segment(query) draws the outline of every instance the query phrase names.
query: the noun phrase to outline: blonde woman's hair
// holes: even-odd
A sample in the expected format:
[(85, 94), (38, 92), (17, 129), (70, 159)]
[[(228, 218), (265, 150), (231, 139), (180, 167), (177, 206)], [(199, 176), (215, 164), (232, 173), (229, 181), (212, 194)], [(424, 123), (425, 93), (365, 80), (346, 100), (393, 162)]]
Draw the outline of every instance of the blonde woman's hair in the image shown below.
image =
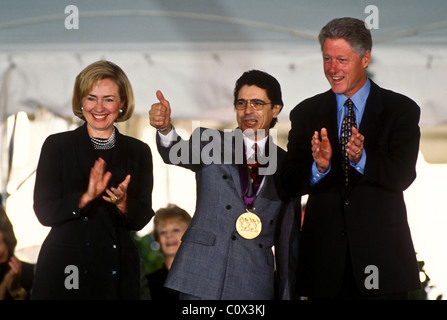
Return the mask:
[(74, 115), (85, 121), (82, 110), (82, 100), (90, 93), (93, 86), (100, 80), (109, 79), (113, 81), (117, 84), (121, 101), (125, 102), (123, 107), (116, 121), (120, 122), (128, 120), (132, 116), (135, 106), (135, 102), (132, 88), (129, 80), (121, 68), (112, 62), (104, 60), (100, 60), (91, 64), (80, 72), (75, 81), (72, 100), (72, 108)]
[(155, 241), (159, 241), (158, 226), (165, 221), (170, 219), (174, 219), (187, 225), (189, 225), (192, 218), (187, 211), (181, 208), (174, 204), (168, 204), (167, 208), (161, 208), (155, 212), (155, 215), (153, 221), (154, 224), (153, 237)]

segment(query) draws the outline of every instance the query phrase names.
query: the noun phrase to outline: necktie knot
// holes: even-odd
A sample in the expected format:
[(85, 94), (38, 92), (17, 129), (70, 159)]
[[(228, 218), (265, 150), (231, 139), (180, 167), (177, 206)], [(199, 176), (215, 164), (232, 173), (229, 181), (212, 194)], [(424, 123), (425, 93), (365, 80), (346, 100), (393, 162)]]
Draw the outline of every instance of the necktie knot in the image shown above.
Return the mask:
[(353, 106), (354, 105), (351, 99), (349, 98), (345, 101), (344, 105), (348, 107), (348, 108)]
[(255, 166), (259, 165), (258, 158), (260, 153), (259, 152), (259, 147), (256, 142), (251, 147), (251, 148), (253, 151), (253, 152), (248, 159), (248, 163), (251, 165), (255, 165)]
[(356, 120), (355, 116), (354, 105), (351, 99), (348, 98), (344, 104), (347, 108), (345, 119), (350, 122), (348, 124), (352, 126), (356, 126)]

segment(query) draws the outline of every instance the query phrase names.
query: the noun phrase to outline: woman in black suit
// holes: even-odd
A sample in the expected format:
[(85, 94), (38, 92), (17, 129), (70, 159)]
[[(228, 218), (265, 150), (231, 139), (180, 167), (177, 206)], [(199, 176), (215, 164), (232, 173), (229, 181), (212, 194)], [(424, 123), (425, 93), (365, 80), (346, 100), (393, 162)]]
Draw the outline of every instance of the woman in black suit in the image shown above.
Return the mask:
[(119, 66), (107, 61), (98, 61), (88, 66), (77, 76), (74, 88), (72, 106), (74, 114), (86, 122), (76, 130), (50, 135), (43, 144), (37, 169), (34, 196), (34, 209), (39, 222), (52, 228), (42, 246), (37, 263), (32, 299), (138, 299), (140, 287), (139, 276), (140, 269), (139, 256), (130, 234), (130, 230), (139, 230), (147, 224), (154, 214), (151, 204), (151, 195), (153, 184), (152, 154), (148, 145), (134, 138), (120, 134), (113, 123), (128, 120), (134, 111), (134, 99), (132, 89), (128, 79)]

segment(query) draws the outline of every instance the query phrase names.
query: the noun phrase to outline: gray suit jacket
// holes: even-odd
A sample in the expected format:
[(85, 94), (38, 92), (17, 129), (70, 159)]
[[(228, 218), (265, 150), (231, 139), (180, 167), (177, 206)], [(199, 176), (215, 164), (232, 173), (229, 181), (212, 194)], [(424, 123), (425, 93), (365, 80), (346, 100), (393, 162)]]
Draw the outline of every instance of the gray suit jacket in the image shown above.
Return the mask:
[[(290, 298), (290, 280), (288, 280), (289, 268), (294, 269), (295, 258), (289, 259), (291, 248), (296, 248), (298, 228), (295, 206), (297, 201), (282, 201), (275, 183), (275, 175), (266, 175), (261, 189), (254, 204), (255, 212), (262, 220), (262, 233), (254, 239), (248, 240), (240, 236), (235, 228), (237, 218), (246, 211), (239, 173), (240, 153), (237, 136), (242, 133), (239, 129), (225, 134), (221, 131), (199, 128), (194, 131), (191, 139), (186, 141), (177, 136), (176, 141), (170, 148), (162, 148), (157, 137), (158, 151), (166, 163), (173, 163), (191, 169), (196, 173), (197, 191), (196, 210), (189, 227), (183, 236), (181, 245), (168, 276), (165, 286), (178, 291), (210, 300), (224, 299), (257, 299)], [(273, 165), (279, 164), (286, 152), (270, 142), (274, 152), (279, 158)], [(277, 254), (277, 290), (275, 294), (275, 265), (272, 247), (276, 241), (275, 250)], [(282, 233), (280, 223), (288, 227)], [(213, 138), (211, 143), (207, 140), (210, 134)], [(179, 161), (181, 156), (189, 152), (188, 156), (184, 157)], [(291, 253), (294, 258), (297, 254), (295, 251)], [(198, 154), (203, 156), (198, 160)]]

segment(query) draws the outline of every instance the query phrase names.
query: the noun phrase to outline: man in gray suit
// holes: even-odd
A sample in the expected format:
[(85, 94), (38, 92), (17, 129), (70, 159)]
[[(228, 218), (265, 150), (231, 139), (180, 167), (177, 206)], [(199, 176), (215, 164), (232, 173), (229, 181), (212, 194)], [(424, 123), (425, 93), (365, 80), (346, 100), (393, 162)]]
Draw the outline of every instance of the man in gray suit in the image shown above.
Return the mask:
[[(170, 105), (161, 92), (157, 91), (158, 103), (153, 104), (149, 113), (150, 124), (158, 129), (157, 140), (158, 150), (165, 163), (174, 164), (190, 169), (196, 173), (197, 191), (196, 210), (169, 273), (165, 286), (180, 292), (180, 299), (206, 299), (210, 300), (247, 299), (293, 299), (294, 285), (294, 269), (297, 253), (299, 199), (284, 198), (276, 174), (286, 153), (274, 143), (270, 134), (283, 105), (280, 85), (274, 77), (262, 71), (252, 70), (244, 73), (237, 81), (234, 91), (234, 104), (239, 127), (231, 132), (202, 128), (196, 129), (189, 140), (184, 140), (178, 135), (170, 122), (171, 110)], [(271, 249), (275, 245), (275, 256)]]

